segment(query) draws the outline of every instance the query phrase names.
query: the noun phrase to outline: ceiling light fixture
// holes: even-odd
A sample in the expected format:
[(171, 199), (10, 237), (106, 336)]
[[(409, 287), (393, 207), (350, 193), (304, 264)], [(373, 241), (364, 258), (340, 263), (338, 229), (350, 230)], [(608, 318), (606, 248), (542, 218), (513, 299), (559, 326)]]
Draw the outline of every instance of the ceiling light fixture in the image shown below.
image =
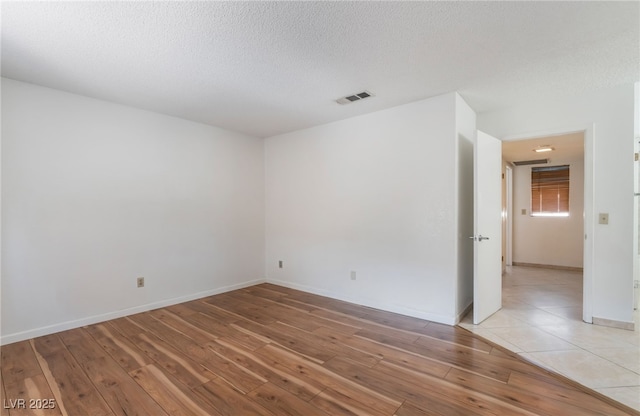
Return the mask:
[(554, 149), (554, 148), (548, 145), (543, 145), (545, 146), (540, 146), (532, 150), (539, 153), (542, 152), (546, 152), (553, 151)]

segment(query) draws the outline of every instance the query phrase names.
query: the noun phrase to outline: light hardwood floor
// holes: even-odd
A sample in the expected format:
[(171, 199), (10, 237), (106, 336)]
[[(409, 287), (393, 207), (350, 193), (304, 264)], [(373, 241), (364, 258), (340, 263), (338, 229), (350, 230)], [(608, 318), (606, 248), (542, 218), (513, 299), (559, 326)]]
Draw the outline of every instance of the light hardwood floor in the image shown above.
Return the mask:
[[(96, 415), (390, 415), (409, 416), (432, 415), (617, 415), (638, 414), (614, 401), (535, 366), (461, 328), (442, 325), (338, 301), (269, 284), (264, 284), (170, 307), (13, 344), (2, 347), (2, 415), (43, 414)], [(38, 399), (55, 399), (55, 409), (39, 411), (27, 408)], [(26, 410), (15, 407), (17, 399), (25, 399)]]

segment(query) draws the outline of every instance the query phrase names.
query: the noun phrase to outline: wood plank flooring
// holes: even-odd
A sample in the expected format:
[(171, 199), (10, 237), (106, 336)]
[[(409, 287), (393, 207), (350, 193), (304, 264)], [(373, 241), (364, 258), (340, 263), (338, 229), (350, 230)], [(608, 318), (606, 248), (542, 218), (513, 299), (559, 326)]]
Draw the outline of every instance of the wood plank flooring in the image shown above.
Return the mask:
[[(631, 409), (530, 364), (460, 328), (447, 326), (368, 308), (269, 284), (260, 285), (77, 329), (3, 346), (0, 391), (3, 398), (0, 415), (69, 415), (73, 416), (158, 415), (373, 415), (423, 416), (428, 415), (620, 415), (639, 414)], [(39, 409), (51, 399), (55, 400), (53, 409)]]

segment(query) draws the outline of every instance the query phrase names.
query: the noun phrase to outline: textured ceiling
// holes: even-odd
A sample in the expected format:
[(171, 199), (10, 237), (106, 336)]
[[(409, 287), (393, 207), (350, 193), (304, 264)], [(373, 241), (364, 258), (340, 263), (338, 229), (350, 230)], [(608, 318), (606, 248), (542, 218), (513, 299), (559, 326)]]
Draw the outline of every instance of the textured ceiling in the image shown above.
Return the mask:
[[(263, 137), (338, 120), (453, 91), (458, 91), (478, 113), (524, 102), (550, 100), (560, 96), (639, 80), (640, 44), (640, 6), (638, 2), (159, 2), (2, 2), (2, 76), (148, 109)], [(335, 103), (336, 98), (365, 90), (373, 91), (377, 97), (344, 106)]]

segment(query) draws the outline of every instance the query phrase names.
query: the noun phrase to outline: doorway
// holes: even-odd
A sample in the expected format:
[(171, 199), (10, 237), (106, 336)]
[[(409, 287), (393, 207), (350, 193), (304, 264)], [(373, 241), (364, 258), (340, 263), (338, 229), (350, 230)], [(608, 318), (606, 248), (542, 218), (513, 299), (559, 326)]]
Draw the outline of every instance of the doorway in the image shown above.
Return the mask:
[[(505, 243), (503, 247), (503, 268), (505, 285), (516, 284), (519, 292), (530, 290), (532, 298), (540, 287), (536, 287), (535, 276), (544, 276), (544, 270), (564, 271), (570, 275), (582, 277), (581, 285), (571, 285), (576, 293), (566, 294), (578, 300), (582, 319), (590, 323), (591, 319), (585, 274), (585, 215), (589, 204), (585, 202), (589, 196), (585, 184), (590, 183), (590, 169), (585, 162), (586, 131), (529, 137), (503, 142), (503, 234)], [(558, 202), (547, 203), (543, 210), (539, 204), (540, 192), (536, 190), (540, 183), (536, 172), (547, 174), (566, 168), (566, 190), (559, 185), (558, 189), (546, 189), (545, 197), (558, 195)], [(555, 179), (543, 179), (542, 186), (550, 188), (549, 182)], [(559, 201), (566, 196), (568, 204)], [(511, 292), (505, 289), (505, 298)], [(523, 275), (529, 277), (522, 280)], [(558, 276), (563, 274), (553, 273)]]

